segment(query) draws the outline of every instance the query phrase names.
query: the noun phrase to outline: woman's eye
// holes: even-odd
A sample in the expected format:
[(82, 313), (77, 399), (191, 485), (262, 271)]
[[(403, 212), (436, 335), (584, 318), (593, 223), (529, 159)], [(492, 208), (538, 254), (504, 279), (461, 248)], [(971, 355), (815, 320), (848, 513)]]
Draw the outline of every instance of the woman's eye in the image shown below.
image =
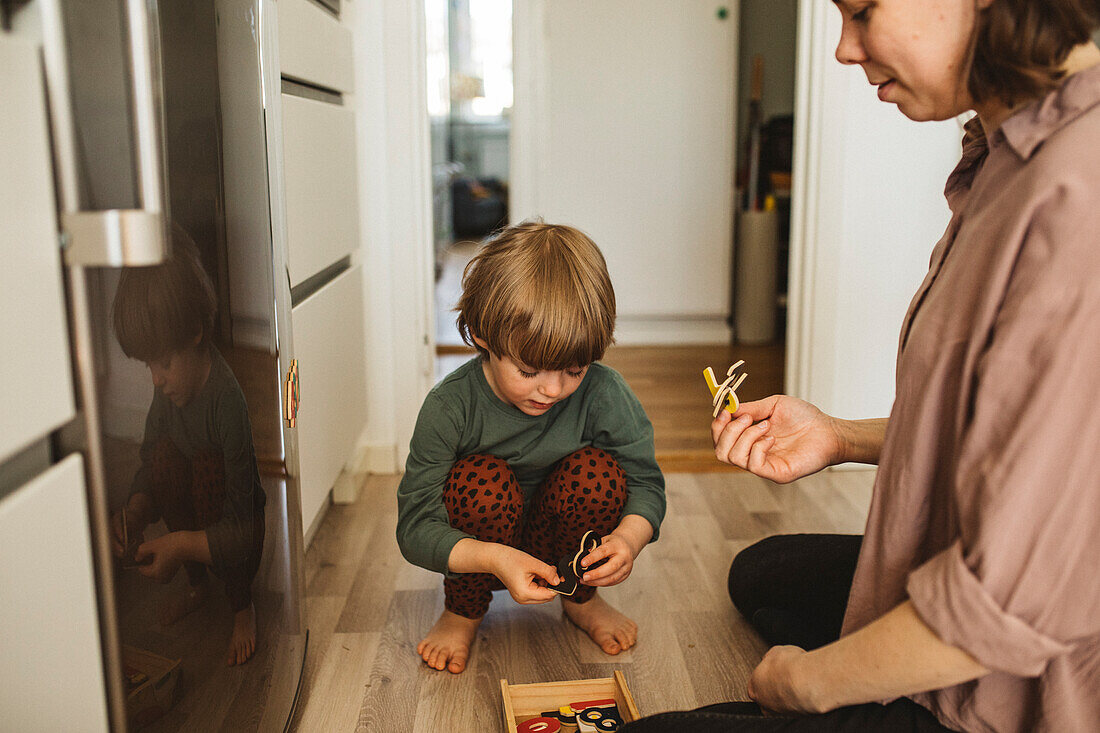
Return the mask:
[(574, 378), (579, 378), (583, 376), (583, 370), (567, 370), (568, 375)]
[(865, 7), (852, 15), (853, 21), (860, 22), (864, 22), (868, 19), (869, 15), (870, 7)]
[(537, 376), (538, 372), (530, 372), (520, 369), (519, 372), (523, 377), (529, 379), (533, 378)]

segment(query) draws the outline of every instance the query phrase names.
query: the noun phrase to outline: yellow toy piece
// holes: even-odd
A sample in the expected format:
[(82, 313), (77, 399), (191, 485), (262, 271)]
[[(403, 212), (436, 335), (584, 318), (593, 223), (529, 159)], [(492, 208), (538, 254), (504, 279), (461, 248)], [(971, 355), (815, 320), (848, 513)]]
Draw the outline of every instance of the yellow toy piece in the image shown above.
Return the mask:
[(712, 368), (708, 367), (703, 370), (703, 376), (712, 395), (714, 408), (712, 417), (716, 417), (723, 407), (732, 415), (739, 409), (739, 402), (735, 391), (748, 375), (744, 373), (735, 378), (735, 370), (745, 363), (742, 359), (730, 367), (727, 372), (727, 378), (720, 385), (717, 381)]

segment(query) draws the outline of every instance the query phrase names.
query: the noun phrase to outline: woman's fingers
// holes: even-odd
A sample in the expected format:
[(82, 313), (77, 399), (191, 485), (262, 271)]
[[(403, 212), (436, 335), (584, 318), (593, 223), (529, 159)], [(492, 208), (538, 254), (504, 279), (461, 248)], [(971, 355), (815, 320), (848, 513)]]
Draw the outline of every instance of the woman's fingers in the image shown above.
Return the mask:
[(717, 458), (721, 461), (731, 463), (730, 454), (736, 442), (743, 432), (751, 423), (751, 419), (747, 416), (741, 416), (730, 421), (723, 429), (718, 437), (715, 441), (715, 453)]
[(767, 458), (769, 449), (774, 445), (774, 436), (768, 435), (764, 435), (763, 437), (754, 442), (749, 452), (746, 468), (753, 473), (759, 475), (763, 472), (768, 463)]
[(755, 443), (766, 435), (771, 426), (770, 421), (764, 420), (753, 425), (746, 427), (734, 443), (729, 454), (732, 463), (740, 467), (748, 469), (750, 451)]
[(766, 434), (771, 425), (769, 420), (763, 420), (755, 424), (751, 424), (751, 418), (744, 414), (734, 419), (723, 432), (716, 445), (716, 455), (719, 460), (744, 468), (748, 468), (749, 455), (754, 443)]

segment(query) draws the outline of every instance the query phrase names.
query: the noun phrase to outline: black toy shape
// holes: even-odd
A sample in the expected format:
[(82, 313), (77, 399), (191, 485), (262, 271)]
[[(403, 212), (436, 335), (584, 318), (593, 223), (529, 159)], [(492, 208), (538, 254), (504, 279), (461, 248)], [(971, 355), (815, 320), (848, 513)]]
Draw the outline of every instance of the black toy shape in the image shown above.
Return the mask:
[[(599, 535), (594, 531), (590, 530), (585, 532), (580, 541), (580, 547), (577, 553), (571, 556), (566, 556), (561, 559), (557, 566), (558, 575), (562, 578), (562, 583), (546, 586), (551, 590), (562, 595), (569, 596), (576, 592), (581, 576), (585, 571), (593, 568), (583, 568), (580, 563), (586, 556), (600, 545), (601, 541)], [(597, 567), (599, 563), (591, 567)]]

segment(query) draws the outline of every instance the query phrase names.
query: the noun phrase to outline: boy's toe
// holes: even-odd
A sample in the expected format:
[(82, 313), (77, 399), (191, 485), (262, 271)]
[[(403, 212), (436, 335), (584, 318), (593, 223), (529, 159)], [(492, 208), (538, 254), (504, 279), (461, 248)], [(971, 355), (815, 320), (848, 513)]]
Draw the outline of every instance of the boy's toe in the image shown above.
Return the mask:
[(466, 667), (468, 653), (460, 651), (453, 654), (447, 668), (452, 673), (457, 674), (462, 672)]

